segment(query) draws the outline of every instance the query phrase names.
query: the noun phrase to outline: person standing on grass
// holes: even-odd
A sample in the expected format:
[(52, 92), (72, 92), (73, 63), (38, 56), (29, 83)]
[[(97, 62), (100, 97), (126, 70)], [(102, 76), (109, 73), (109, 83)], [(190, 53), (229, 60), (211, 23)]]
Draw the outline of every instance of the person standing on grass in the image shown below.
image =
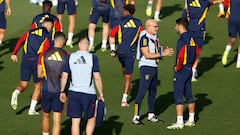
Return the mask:
[[(128, 107), (129, 105), (127, 102), (128, 93), (131, 88), (131, 78), (133, 71), (134, 67), (134, 63), (136, 55), (136, 50), (137, 42), (140, 32), (144, 29), (140, 20), (132, 17), (135, 11), (135, 6), (130, 4), (123, 6), (123, 15), (124, 17), (119, 20), (119, 24), (117, 25), (111, 30), (110, 35), (110, 41), (111, 55), (115, 57), (115, 50), (117, 53), (119, 62), (121, 63), (123, 76), (124, 76), (124, 89), (121, 103), (121, 107)], [(115, 44), (115, 40), (114, 40), (116, 35), (118, 35), (118, 44), (119, 44), (116, 51)]]
[(54, 47), (48, 50), (40, 55), (38, 61), (38, 76), (39, 78), (43, 78), (41, 97), (42, 115), (42, 135), (49, 135), (50, 127), (50, 114), (52, 110), (53, 112), (53, 120), (52, 135), (60, 135), (61, 120), (63, 108), (63, 104), (60, 100), (59, 98), (60, 94), (60, 83), (61, 75), (63, 68), (64, 65), (68, 57), (68, 53), (64, 50), (62, 49), (65, 44), (66, 39), (65, 38), (65, 34), (61, 32), (56, 32), (54, 38)]
[(148, 19), (146, 22), (146, 32), (145, 30), (141, 32), (140, 37), (138, 42), (137, 59), (139, 59), (140, 79), (138, 92), (135, 100), (134, 111), (134, 115), (132, 121), (132, 123), (136, 125), (141, 124), (140, 117), (140, 110), (142, 102), (143, 99), (147, 90), (149, 91), (148, 98), (148, 121), (153, 122), (158, 122), (159, 120), (155, 114), (154, 111), (155, 101), (155, 97), (157, 93), (158, 75), (158, 68), (157, 68), (160, 61), (164, 56), (172, 56), (174, 52), (172, 48), (167, 48), (163, 50), (163, 48), (160, 44), (159, 40), (157, 36), (157, 32), (159, 27), (157, 21), (153, 19)]
[(104, 101), (103, 89), (102, 84), (102, 80), (99, 67), (98, 58), (94, 55), (88, 52), (89, 46), (89, 40), (86, 36), (80, 39), (78, 46), (79, 46), (79, 50), (71, 54), (65, 65), (62, 73), (61, 82), (61, 91), (60, 98), (61, 102), (66, 102), (66, 95), (64, 92), (67, 82), (70, 73), (71, 75), (71, 80), (68, 92), (68, 97), (67, 116), (71, 117), (72, 121), (71, 132), (72, 135), (80, 135), (80, 125), (82, 114), (84, 114), (84, 118), (87, 119), (86, 131), (86, 135), (92, 135), (94, 131), (96, 123), (95, 110), (95, 103), (97, 99), (96, 90), (94, 85), (95, 83), (98, 93), (98, 99)]
[(21, 65), (20, 74), (20, 80), (19, 84), (16, 88), (12, 93), (11, 102), (11, 106), (13, 110), (16, 110), (18, 106), (18, 97), (20, 93), (21, 93), (28, 88), (29, 82), (32, 75), (33, 77), (34, 85), (34, 89), (31, 102), (29, 112), (28, 110), (28, 115), (38, 115), (39, 113), (40, 112), (36, 112), (35, 108), (40, 98), (41, 86), (41, 80), (37, 75), (37, 63), (39, 54), (49, 49), (50, 47), (50, 39), (48, 39), (49, 35), (49, 33), (52, 29), (54, 21), (50, 18), (45, 18), (42, 25), (44, 27), (40, 27), (35, 29), (30, 30), (27, 32), (18, 40), (11, 56), (11, 60), (14, 62), (18, 62), (18, 58), (17, 53), (22, 45), (23, 45), (23, 49)]
[[(177, 121), (171, 125), (166, 128), (169, 129), (181, 129), (185, 126), (192, 127), (196, 126), (195, 125), (194, 117), (195, 113), (195, 102), (192, 93), (192, 86), (191, 82), (192, 72), (192, 66), (197, 59), (199, 55), (199, 49), (196, 44), (190, 33), (187, 32), (188, 26), (188, 22), (187, 18), (180, 18), (176, 20), (176, 24), (175, 28), (176, 32), (180, 35), (180, 37), (177, 43), (176, 61), (174, 69), (174, 96), (176, 107), (177, 117)], [(184, 124), (183, 118), (184, 104), (183, 100), (183, 96), (187, 99), (189, 114), (189, 118)]]

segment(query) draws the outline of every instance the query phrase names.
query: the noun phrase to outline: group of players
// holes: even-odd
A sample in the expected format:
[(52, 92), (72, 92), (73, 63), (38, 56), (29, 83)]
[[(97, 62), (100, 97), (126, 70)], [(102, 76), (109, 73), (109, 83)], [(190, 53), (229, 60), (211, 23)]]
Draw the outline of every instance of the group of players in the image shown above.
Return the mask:
[[(99, 18), (103, 17), (103, 36), (101, 50), (106, 52), (107, 46), (107, 40), (109, 31), (108, 22), (110, 22), (110, 38), (109, 40), (111, 52), (111, 56), (115, 57), (118, 53), (118, 59), (122, 66), (122, 70), (124, 78), (124, 90), (121, 105), (123, 107), (129, 106), (127, 99), (128, 93), (131, 88), (131, 79), (136, 52), (138, 51), (140, 62), (139, 60), (140, 75), (141, 75), (139, 88), (134, 107), (134, 116), (132, 122), (135, 124), (141, 124), (139, 114), (141, 102), (148, 88), (149, 92), (149, 111), (148, 120), (152, 122), (159, 122), (154, 113), (154, 103), (156, 92), (156, 88), (157, 72), (156, 65), (163, 56), (171, 56), (173, 52), (172, 48), (163, 49), (158, 40), (156, 33), (158, 26), (157, 22), (160, 21), (159, 17), (162, 0), (158, 0), (154, 17), (155, 18), (146, 20), (146, 32), (143, 28), (141, 21), (131, 16), (135, 13), (134, 0), (117, 0), (113, 1), (103, 0), (93, 0), (92, 8), (89, 19), (89, 29), (88, 33), (89, 43), (88, 52), (95, 52), (94, 42), (95, 28)], [(176, 31), (182, 36), (178, 42), (174, 79), (174, 98), (176, 102), (177, 118), (177, 122), (167, 127), (169, 129), (180, 129), (186, 126), (195, 126), (194, 117), (195, 106), (191, 91), (191, 81), (196, 81), (196, 71), (201, 48), (203, 47), (206, 29), (205, 28), (205, 21), (208, 9), (210, 5), (223, 2), (223, 0), (215, 0), (210, 2), (207, 0), (185, 0), (185, 6), (182, 18), (176, 21)], [(37, 115), (35, 108), (40, 98), (42, 83), (37, 73), (37, 65), (39, 59), (39, 55), (54, 47), (57, 42), (65, 42), (65, 37), (62, 32), (62, 16), (65, 8), (65, 4), (70, 4), (67, 2), (72, 1), (70, 5), (67, 6), (69, 15), (69, 27), (68, 38), (66, 45), (72, 47), (72, 41), (75, 24), (76, 6), (74, 0), (70, 0), (62, 5), (58, 0), (57, 13), (57, 17), (51, 14), (52, 3), (48, 1), (43, 1), (43, 13), (35, 17), (30, 30), (23, 35), (18, 41), (11, 57), (14, 62), (18, 61), (17, 53), (23, 43), (23, 53), (21, 67), (21, 76), (20, 85), (16, 87), (12, 94), (11, 103), (12, 108), (16, 111), (18, 103), (18, 95), (28, 87), (29, 81), (32, 73), (34, 80), (34, 90), (28, 115)], [(239, 7), (240, 3), (236, 0), (230, 0), (229, 9), (225, 12), (228, 19), (229, 37), (229, 41), (222, 58), (222, 64), (226, 65), (229, 52), (234, 44), (237, 36), (240, 32), (240, 21), (237, 15), (240, 11)], [(187, 99), (189, 112), (189, 119), (185, 124), (183, 121), (183, 103), (182, 99), (183, 95)], [(146, 15), (151, 16), (153, 0), (149, 0), (146, 10)], [(7, 15), (10, 15), (11, 11), (9, 0), (6, 0), (7, 6)], [(237, 68), (240, 68), (240, 46), (238, 50)], [(115, 49), (115, 37), (118, 33), (117, 41), (119, 45)], [(59, 60), (59, 56), (55, 53), (53, 59)], [(2, 32), (2, 27), (0, 27), (0, 36)], [(50, 132), (47, 129), (43, 134)], [(47, 72), (43, 70), (42, 76)], [(187, 75), (184, 78), (181, 74)], [(61, 113), (61, 109), (56, 111)], [(188, 82), (185, 83), (185, 78)], [(62, 92), (58, 91), (59, 95)]]

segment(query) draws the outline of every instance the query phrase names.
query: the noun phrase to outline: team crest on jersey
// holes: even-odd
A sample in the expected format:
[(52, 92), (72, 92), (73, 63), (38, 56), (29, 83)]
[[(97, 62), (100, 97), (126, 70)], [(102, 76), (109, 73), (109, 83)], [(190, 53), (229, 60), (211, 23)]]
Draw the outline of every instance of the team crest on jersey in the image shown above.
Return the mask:
[(189, 6), (194, 7), (201, 7), (201, 5), (199, 1), (200, 0), (196, 0), (192, 1), (189, 5)]
[(177, 80), (175, 76), (173, 79), (173, 81), (176, 81)]
[(190, 46), (196, 46), (195, 42), (193, 38), (191, 38), (190, 41)]
[(150, 79), (150, 75), (148, 74), (145, 75), (145, 80), (149, 80)]
[(143, 46), (147, 46), (148, 45), (148, 41), (147, 38), (144, 38), (143, 41)]

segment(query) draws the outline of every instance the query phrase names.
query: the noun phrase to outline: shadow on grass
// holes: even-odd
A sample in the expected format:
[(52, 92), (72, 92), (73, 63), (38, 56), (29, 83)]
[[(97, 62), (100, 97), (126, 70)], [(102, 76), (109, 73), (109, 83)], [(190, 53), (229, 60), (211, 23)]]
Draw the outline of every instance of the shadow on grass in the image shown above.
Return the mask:
[(4, 62), (2, 61), (0, 61), (0, 70), (1, 70), (5, 67), (3, 66), (2, 66)]
[[(95, 128), (94, 134), (97, 135), (111, 135), (115, 134), (116, 135), (120, 135), (122, 128), (123, 124), (122, 122), (118, 122), (119, 116), (111, 116), (106, 120), (105, 120), (102, 126)], [(68, 119), (62, 123), (62, 126), (64, 126), (61, 130), (61, 135), (67, 135), (71, 133), (71, 119)], [(86, 125), (87, 121), (83, 119), (81, 121), (81, 134), (86, 133)]]
[(200, 55), (200, 61), (198, 65), (198, 77), (202, 76), (203, 74), (213, 68), (217, 62), (218, 63), (220, 60), (221, 62), (221, 55), (219, 54), (214, 54), (210, 57), (202, 57), (202, 59)]
[(161, 14), (160, 18), (162, 19), (166, 17), (170, 16), (175, 12), (184, 10), (183, 9), (181, 4), (174, 4), (176, 5), (167, 6), (163, 6), (161, 10)]
[[(200, 119), (199, 114), (203, 111), (205, 107), (210, 105), (211, 103), (212, 105), (212, 100), (208, 99), (208, 94), (202, 93), (198, 93), (200, 94), (196, 94), (195, 97), (195, 120), (196, 122)], [(188, 118), (188, 108), (186, 108), (184, 112), (184, 118)]]
[(19, 38), (11, 38), (13, 39), (6, 40), (3, 42), (4, 43), (0, 45), (0, 57), (1, 57), (7, 54), (12, 52), (14, 48), (16, 43), (17, 43), (18, 39)]

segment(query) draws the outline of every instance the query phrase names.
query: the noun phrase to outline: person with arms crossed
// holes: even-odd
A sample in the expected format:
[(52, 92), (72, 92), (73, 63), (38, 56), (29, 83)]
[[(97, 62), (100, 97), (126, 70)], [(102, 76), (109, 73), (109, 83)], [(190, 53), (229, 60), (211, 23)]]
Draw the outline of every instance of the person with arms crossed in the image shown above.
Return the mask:
[(109, 6), (109, 0), (92, 0), (92, 6), (90, 11), (89, 22), (88, 31), (88, 35), (90, 42), (90, 47), (89, 51), (92, 52), (96, 51), (95, 50), (94, 41), (96, 25), (100, 17), (102, 17), (102, 25), (103, 29), (102, 34), (102, 40), (101, 51), (106, 51), (107, 49), (107, 43), (109, 32), (109, 11), (110, 13)]
[(33, 77), (34, 85), (34, 91), (33, 93), (29, 111), (28, 110), (28, 115), (38, 115), (39, 113), (35, 111), (35, 108), (40, 97), (40, 92), (41, 82), (40, 78), (37, 77), (37, 63), (39, 54), (49, 49), (50, 45), (50, 41), (48, 38), (49, 33), (51, 30), (53, 26), (53, 20), (50, 18), (45, 18), (43, 22), (43, 27), (38, 28), (30, 30), (23, 35), (18, 41), (15, 47), (11, 56), (11, 60), (14, 62), (18, 62), (18, 60), (17, 53), (22, 45), (23, 45), (23, 49), (21, 66), (20, 73), (20, 83), (12, 93), (11, 102), (11, 106), (13, 110), (16, 110), (18, 105), (18, 97), (20, 93), (27, 89), (32, 74)]
[[(174, 69), (174, 98), (176, 106), (177, 120), (177, 122), (167, 127), (167, 129), (181, 129), (185, 126), (191, 127), (195, 126), (194, 118), (195, 112), (195, 104), (194, 99), (192, 95), (192, 86), (191, 82), (192, 72), (192, 66), (197, 59), (199, 55), (199, 49), (196, 44), (190, 33), (187, 32), (188, 26), (188, 22), (187, 18), (180, 18), (176, 20), (176, 25), (175, 27), (177, 34), (181, 35), (177, 42), (176, 53), (176, 61)], [(183, 118), (184, 104), (183, 99), (183, 95), (186, 99), (188, 104), (189, 118), (184, 124)]]
[[(4, 16), (8, 16), (11, 15), (11, 11), (10, 0), (0, 0), (0, 44), (2, 44), (4, 39), (7, 25), (6, 21), (6, 17)], [(7, 7), (7, 9), (5, 8)], [(6, 9), (6, 12), (5, 10)]]
[[(225, 50), (222, 57), (222, 63), (224, 66), (227, 65), (227, 61), (229, 53), (234, 44), (235, 44), (237, 36), (238, 34), (240, 37), (240, 19), (239, 15), (240, 11), (240, 1), (238, 0), (230, 0), (230, 6), (228, 10), (229, 10), (228, 28), (228, 37), (229, 35), (228, 44), (226, 46)], [(238, 52), (237, 59), (236, 68), (240, 68), (240, 44), (239, 42), (238, 48)]]
[(72, 41), (74, 33), (75, 26), (76, 10), (75, 0), (58, 0), (57, 9), (57, 17), (59, 18), (61, 26), (62, 28), (62, 21), (65, 8), (67, 8), (69, 18), (68, 33), (68, 38), (66, 44), (66, 46), (70, 46), (68, 47), (73, 48)]
[[(162, 6), (162, 0), (157, 0), (157, 2), (154, 14), (154, 19), (157, 21), (161, 21), (159, 18), (160, 13)], [(154, 0), (148, 0), (148, 2), (146, 10), (146, 14), (147, 16), (151, 16), (152, 14), (152, 8)]]
[(156, 20), (152, 19), (148, 19), (146, 22), (146, 32), (145, 30), (141, 32), (138, 44), (137, 59), (139, 59), (140, 79), (138, 92), (135, 100), (134, 111), (134, 115), (132, 121), (135, 125), (141, 124), (140, 117), (140, 109), (142, 102), (143, 99), (147, 90), (149, 90), (148, 99), (148, 120), (151, 122), (157, 122), (160, 120), (154, 115), (155, 98), (157, 91), (158, 77), (158, 64), (163, 57), (166, 56), (172, 56), (174, 52), (172, 48), (163, 49), (162, 45), (161, 47), (157, 35), (157, 31), (159, 27)]
[(95, 103), (97, 99), (96, 90), (94, 85), (95, 83), (98, 93), (98, 99), (104, 101), (102, 82), (99, 66), (98, 60), (97, 56), (94, 55), (88, 52), (89, 46), (89, 40), (86, 36), (80, 39), (78, 46), (79, 46), (79, 50), (71, 54), (68, 60), (65, 65), (62, 73), (61, 84), (61, 89), (60, 100), (65, 103), (66, 99), (66, 95), (64, 92), (68, 78), (69, 74), (71, 74), (71, 79), (70, 86), (68, 92), (68, 97), (67, 116), (71, 117), (72, 121), (71, 132), (72, 135), (80, 135), (80, 124), (83, 112), (86, 120), (87, 119), (86, 131), (86, 135), (91, 135), (93, 134), (96, 122), (96, 117), (94, 117), (95, 109)]
[(123, 6), (124, 12), (123, 10), (123, 15), (124, 17), (119, 20), (119, 24), (114, 27), (111, 31), (110, 35), (110, 39), (111, 55), (113, 56), (117, 55), (115, 53), (116, 50), (115, 45), (115, 37), (118, 33), (118, 44), (119, 44), (117, 49), (118, 59), (121, 64), (122, 68), (122, 72), (124, 77), (124, 91), (121, 104), (122, 107), (126, 107), (130, 105), (127, 102), (127, 98), (131, 83), (131, 78), (133, 71), (134, 67), (134, 63), (136, 55), (136, 50), (137, 42), (139, 35), (139, 34), (143, 29), (142, 23), (139, 19), (133, 18), (132, 14), (133, 15), (135, 11), (135, 6), (130, 4)]
[(54, 38), (54, 47), (48, 50), (40, 55), (38, 61), (38, 76), (39, 78), (43, 78), (42, 89), (41, 103), (42, 109), (42, 135), (49, 135), (50, 127), (50, 114), (52, 110), (53, 112), (53, 120), (52, 135), (60, 135), (61, 119), (64, 104), (61, 102), (59, 98), (60, 94), (60, 83), (62, 70), (65, 63), (68, 58), (68, 53), (64, 50), (62, 49), (65, 44), (66, 39), (64, 33), (60, 32), (56, 32)]
[(54, 21), (54, 25), (52, 29), (50, 34), (49, 35), (51, 40), (52, 38), (52, 41), (50, 41), (51, 45), (52, 48), (54, 44), (54, 37), (53, 39), (55, 32), (59, 32), (61, 31), (61, 27), (58, 17), (54, 16), (56, 15), (51, 14), (52, 4), (52, 2), (48, 0), (44, 0), (43, 2), (42, 11), (43, 11), (42, 13), (35, 16), (32, 21), (31, 28), (32, 29), (39, 28), (37, 27), (42, 27), (42, 23), (45, 18), (52, 18)]

